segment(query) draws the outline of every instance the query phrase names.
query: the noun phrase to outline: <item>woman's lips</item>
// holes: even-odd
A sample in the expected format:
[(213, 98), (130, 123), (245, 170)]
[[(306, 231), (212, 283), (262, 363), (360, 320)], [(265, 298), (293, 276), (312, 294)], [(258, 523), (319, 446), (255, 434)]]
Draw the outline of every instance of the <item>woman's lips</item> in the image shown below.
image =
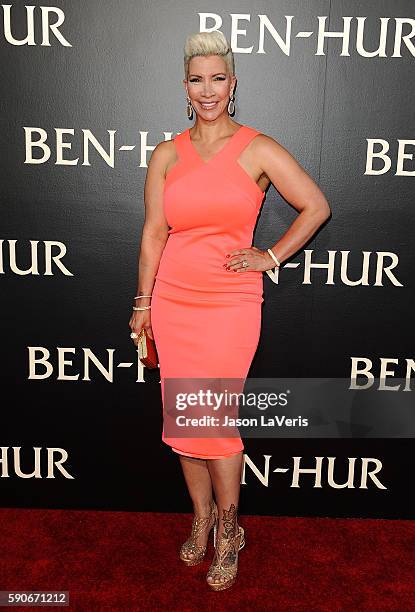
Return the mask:
[(200, 102), (200, 104), (204, 109), (209, 110), (213, 108), (217, 105), (217, 102), (209, 103), (204, 103)]

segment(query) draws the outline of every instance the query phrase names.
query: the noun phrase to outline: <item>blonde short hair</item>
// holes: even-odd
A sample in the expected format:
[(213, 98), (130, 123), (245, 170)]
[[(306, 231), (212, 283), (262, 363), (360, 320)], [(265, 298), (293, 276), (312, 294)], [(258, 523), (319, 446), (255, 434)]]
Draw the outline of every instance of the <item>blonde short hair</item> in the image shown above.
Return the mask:
[(184, 47), (184, 65), (185, 77), (187, 78), (189, 63), (193, 57), (198, 56), (218, 55), (223, 57), (228, 67), (231, 76), (235, 74), (234, 58), (232, 50), (230, 45), (223, 33), (219, 31), (213, 31), (211, 32), (202, 32), (189, 35), (186, 40)]

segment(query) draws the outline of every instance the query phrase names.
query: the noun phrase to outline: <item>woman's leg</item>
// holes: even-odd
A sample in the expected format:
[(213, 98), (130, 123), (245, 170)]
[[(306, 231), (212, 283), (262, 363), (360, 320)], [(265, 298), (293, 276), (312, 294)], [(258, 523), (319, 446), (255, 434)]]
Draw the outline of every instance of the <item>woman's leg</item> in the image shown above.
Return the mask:
[[(221, 534), (228, 538), (230, 538), (237, 534), (239, 528), (237, 519), (237, 515), (239, 500), (241, 472), (242, 467), (243, 451), (242, 451), (224, 459), (208, 460), (207, 463), (212, 482), (218, 508), (218, 526), (217, 539), (219, 540)], [(214, 574), (208, 577), (208, 582), (219, 583), (224, 579), (218, 574)], [(232, 558), (228, 560), (231, 565), (234, 562), (233, 555), (229, 554)]]
[[(211, 511), (212, 491), (212, 483), (206, 460), (183, 455), (179, 455), (182, 468), (189, 493), (193, 503), (194, 515), (202, 517), (209, 516)], [(208, 530), (204, 530), (196, 539), (196, 543), (201, 546), (206, 546), (209, 534)], [(189, 552), (186, 556), (190, 559), (194, 557), (193, 553)]]

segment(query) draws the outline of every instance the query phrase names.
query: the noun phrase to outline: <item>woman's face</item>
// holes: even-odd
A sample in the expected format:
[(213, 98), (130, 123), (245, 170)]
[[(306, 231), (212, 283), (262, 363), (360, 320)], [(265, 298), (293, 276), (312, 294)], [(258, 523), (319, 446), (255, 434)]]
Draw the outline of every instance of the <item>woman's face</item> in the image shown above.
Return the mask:
[(190, 99), (195, 112), (204, 119), (208, 121), (216, 119), (221, 113), (226, 112), (231, 91), (233, 91), (236, 81), (236, 77), (230, 75), (227, 64), (222, 56), (214, 55), (208, 56), (195, 56), (189, 61), (188, 78), (183, 81), (188, 95)]

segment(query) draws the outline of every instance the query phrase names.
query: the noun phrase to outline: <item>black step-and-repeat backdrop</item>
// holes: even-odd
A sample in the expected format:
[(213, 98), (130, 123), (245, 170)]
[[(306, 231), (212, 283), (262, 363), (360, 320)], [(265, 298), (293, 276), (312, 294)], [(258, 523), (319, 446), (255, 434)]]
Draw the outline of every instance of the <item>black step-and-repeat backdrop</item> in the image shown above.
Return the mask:
[[(358, 372), (368, 381), (382, 378), (410, 403), (414, 373), (413, 274), (415, 112), (414, 105), (415, 18), (412, 1), (274, 1), (176, 2), (128, 0), (117, 2), (47, 0), (27, 6), (21, 1), (1, 6), (1, 230), (0, 234), (1, 352), (0, 504), (5, 507), (33, 507), (189, 511), (190, 503), (177, 455), (161, 441), (162, 418), (159, 370), (142, 372), (128, 326), (136, 283), (138, 250), (144, 215), (143, 188), (148, 160), (156, 144), (189, 127), (183, 83), (183, 46), (186, 34), (219, 28), (233, 44), (238, 79), (235, 120), (269, 134), (287, 148), (318, 183), (330, 203), (333, 215), (310, 242), (284, 265), (276, 280), (264, 275), (263, 331), (249, 377), (354, 378)], [(406, 423), (390, 420), (390, 429), (376, 428), (376, 414), (370, 428), (355, 427), (353, 437), (345, 421), (343, 437), (246, 439), (241, 494), (241, 513), (331, 516), (414, 517), (414, 508), (405, 502), (415, 465), (409, 416)], [(298, 214), (271, 185), (255, 231), (254, 245), (264, 249), (274, 244)], [(378, 386), (378, 397), (390, 392)]]

